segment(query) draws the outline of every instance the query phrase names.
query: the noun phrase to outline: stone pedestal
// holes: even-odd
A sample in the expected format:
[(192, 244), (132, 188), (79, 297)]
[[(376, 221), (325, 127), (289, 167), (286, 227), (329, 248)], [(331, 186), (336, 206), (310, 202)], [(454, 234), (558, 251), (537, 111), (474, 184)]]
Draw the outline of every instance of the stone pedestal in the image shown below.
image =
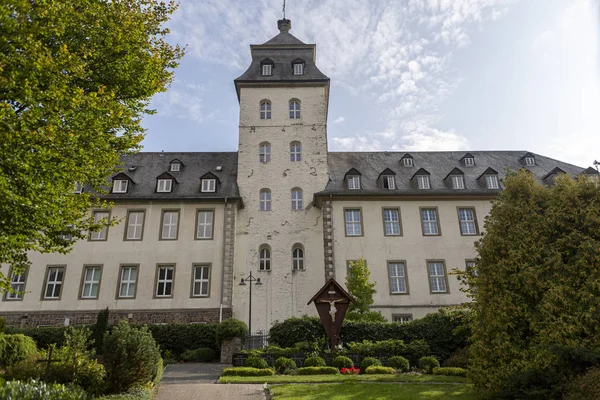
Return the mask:
[(232, 364), (232, 358), (233, 354), (240, 352), (242, 349), (242, 342), (241, 338), (235, 338), (231, 340), (224, 340), (221, 345), (221, 353), (220, 362), (224, 364)]

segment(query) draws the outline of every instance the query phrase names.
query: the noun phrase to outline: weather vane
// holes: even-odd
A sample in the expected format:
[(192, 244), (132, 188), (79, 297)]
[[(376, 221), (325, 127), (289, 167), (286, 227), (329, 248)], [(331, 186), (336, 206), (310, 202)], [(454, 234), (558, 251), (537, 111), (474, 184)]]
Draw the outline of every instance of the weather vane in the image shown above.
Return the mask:
[(283, 19), (285, 19), (285, 14), (286, 0), (283, 0)]

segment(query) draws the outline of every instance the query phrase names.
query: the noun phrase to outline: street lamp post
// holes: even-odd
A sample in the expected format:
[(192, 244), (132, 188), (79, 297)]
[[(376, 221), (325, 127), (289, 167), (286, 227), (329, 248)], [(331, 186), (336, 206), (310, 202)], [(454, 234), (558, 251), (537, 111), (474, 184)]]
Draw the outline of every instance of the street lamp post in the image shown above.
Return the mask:
[(251, 324), (252, 298), (252, 284), (254, 281), (255, 285), (262, 285), (260, 278), (257, 278), (252, 275), (252, 272), (250, 272), (249, 276), (245, 278), (241, 278), (239, 285), (243, 285), (242, 286), (246, 285), (246, 282), (249, 282), (249, 318), (248, 323), (250, 337), (252, 334), (251, 328)]

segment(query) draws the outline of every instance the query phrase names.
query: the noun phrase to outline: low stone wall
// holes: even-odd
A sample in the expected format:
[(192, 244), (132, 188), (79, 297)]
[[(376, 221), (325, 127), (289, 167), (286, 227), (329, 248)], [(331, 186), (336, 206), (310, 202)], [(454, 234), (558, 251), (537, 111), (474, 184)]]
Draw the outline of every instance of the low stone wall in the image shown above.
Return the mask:
[[(209, 309), (184, 309), (162, 310), (110, 310), (109, 324), (113, 324), (122, 319), (126, 319), (133, 324), (187, 323), (219, 323), (220, 311), (217, 307)], [(65, 325), (68, 318), (68, 325), (90, 325), (96, 323), (98, 312), (101, 310), (83, 311), (58, 311), (6, 312), (0, 314), (6, 318), (6, 324), (10, 326), (21, 327), (54, 326), (58, 326)], [(230, 308), (223, 308), (222, 319), (231, 318), (232, 313)]]

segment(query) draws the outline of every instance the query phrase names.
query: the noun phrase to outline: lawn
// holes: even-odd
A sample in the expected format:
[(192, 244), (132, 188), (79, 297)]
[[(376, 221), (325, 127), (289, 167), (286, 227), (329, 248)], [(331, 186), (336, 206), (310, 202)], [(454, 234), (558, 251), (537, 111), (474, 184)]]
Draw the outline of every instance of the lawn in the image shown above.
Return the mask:
[(453, 376), (419, 375), (407, 375), (403, 374), (395, 375), (340, 375), (308, 375), (304, 376), (294, 375), (279, 375), (255, 377), (221, 377), (218, 383), (275, 383), (279, 384), (290, 383), (341, 383), (364, 382), (419, 382), (467, 383), (467, 378)]
[(465, 384), (423, 384), (363, 383), (353, 383), (344, 384), (326, 384), (312, 385), (308, 384), (278, 385), (271, 388), (273, 399), (280, 400), (360, 400), (366, 399), (375, 400), (434, 400), (438, 399), (461, 400), (474, 400), (475, 396), (471, 385)]

